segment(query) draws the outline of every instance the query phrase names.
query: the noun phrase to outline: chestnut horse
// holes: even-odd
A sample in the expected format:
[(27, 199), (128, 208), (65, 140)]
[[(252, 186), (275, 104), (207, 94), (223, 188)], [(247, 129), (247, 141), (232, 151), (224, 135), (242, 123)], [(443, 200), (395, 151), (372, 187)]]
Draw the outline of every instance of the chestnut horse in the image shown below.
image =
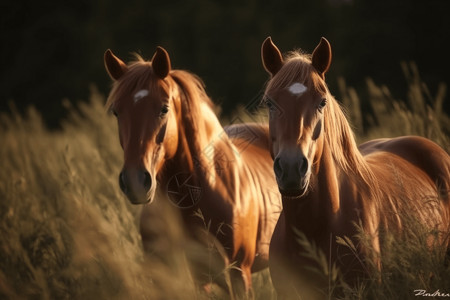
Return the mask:
[[(268, 126), (255, 124), (236, 124), (223, 129), (213, 110), (213, 105), (206, 93), (201, 82), (195, 75), (183, 70), (172, 70), (169, 55), (163, 48), (158, 47), (151, 61), (144, 61), (141, 57), (127, 65), (109, 50), (105, 52), (104, 60), (106, 68), (114, 83), (106, 105), (117, 116), (120, 142), (124, 152), (124, 165), (119, 177), (120, 188), (133, 204), (144, 204), (153, 201), (157, 184), (164, 189), (180, 211), (185, 228), (192, 233), (205, 224), (221, 244), (226, 252), (229, 263), (236, 263), (237, 268), (231, 268), (237, 283), (236, 290), (248, 292), (251, 287), (251, 271), (258, 271), (268, 266), (268, 255), (270, 240), (281, 209), (281, 200), (273, 173), (268, 140)], [(140, 225), (143, 241), (151, 235), (146, 233), (145, 226)], [(149, 222), (147, 212), (143, 210), (140, 223)], [(198, 210), (203, 215), (203, 221), (198, 216)]]
[[(325, 82), (325, 75), (331, 63), (331, 46), (323, 37), (311, 56), (293, 51), (284, 57), (269, 37), (264, 41), (261, 51), (263, 65), (271, 77), (266, 86), (264, 101), (269, 109), (269, 126), (271, 146), (271, 154), (274, 159), (274, 171), (282, 199), (283, 210), (271, 241), (269, 266), (273, 282), (280, 297), (298, 296), (303, 299), (321, 298), (328, 294), (326, 278), (319, 278), (309, 271), (313, 263), (304, 256), (305, 243), (300, 241), (302, 237), (322, 251), (327, 259), (336, 263), (348, 284), (355, 283), (360, 275), (368, 275), (366, 263), (370, 260), (380, 267), (379, 255), (383, 240), (383, 232), (402, 233), (406, 215), (441, 233), (439, 243), (448, 247), (449, 213), (450, 158), (448, 154), (436, 144), (425, 138), (411, 136), (369, 141), (358, 148), (352, 130), (338, 103), (330, 93)], [(360, 245), (354, 254), (349, 248), (338, 245), (335, 237), (350, 237), (354, 245), (358, 245), (356, 224), (360, 224), (363, 230), (370, 238), (371, 251)]]

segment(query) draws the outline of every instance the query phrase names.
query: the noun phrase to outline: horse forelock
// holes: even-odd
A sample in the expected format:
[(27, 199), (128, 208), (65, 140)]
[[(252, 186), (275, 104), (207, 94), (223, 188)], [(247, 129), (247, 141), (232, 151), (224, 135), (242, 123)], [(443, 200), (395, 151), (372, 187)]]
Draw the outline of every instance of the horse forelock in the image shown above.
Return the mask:
[(118, 101), (132, 100), (132, 93), (138, 91), (135, 89), (140, 89), (144, 88), (147, 89), (149, 94), (158, 92), (158, 80), (156, 79), (150, 62), (146, 61), (141, 57), (135, 53), (135, 60), (134, 60), (128, 64), (128, 71), (118, 80), (114, 82), (112, 88), (105, 105), (106, 109), (109, 109)]
[(123, 77), (113, 83), (113, 86), (105, 105), (108, 110), (116, 101), (123, 100), (125, 95), (133, 96), (130, 94), (137, 91), (137, 89), (146, 88), (149, 94), (157, 93), (161, 87), (168, 92), (180, 89), (184, 95), (188, 104), (190, 113), (194, 114), (193, 117), (198, 117), (202, 115), (200, 107), (204, 103), (212, 109), (213, 105), (204, 88), (204, 85), (200, 78), (195, 75), (183, 70), (172, 70), (166, 78), (162, 80), (157, 78), (154, 73), (151, 62), (145, 60), (137, 54), (135, 54), (135, 59), (128, 64), (128, 71)]
[(285, 89), (292, 85), (294, 83), (301, 83), (309, 88), (313, 88), (325, 92), (325, 88), (316, 70), (311, 63), (311, 56), (298, 51), (292, 51), (287, 53), (282, 67), (279, 71), (267, 84), (266, 89), (266, 93), (270, 91)]

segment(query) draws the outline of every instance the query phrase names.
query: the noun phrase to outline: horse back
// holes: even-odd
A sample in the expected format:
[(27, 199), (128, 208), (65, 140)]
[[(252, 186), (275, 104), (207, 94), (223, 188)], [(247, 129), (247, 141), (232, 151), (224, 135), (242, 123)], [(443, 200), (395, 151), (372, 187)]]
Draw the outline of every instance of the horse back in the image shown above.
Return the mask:
[(360, 145), (360, 150), (365, 157), (375, 153), (384, 152), (401, 158), (424, 172), (435, 185), (440, 194), (441, 198), (449, 205), (450, 197), (450, 157), (448, 153), (439, 146), (430, 140), (422, 137), (414, 136), (405, 136), (389, 139), (383, 139), (373, 140)]
[(226, 133), (233, 143), (237, 148), (240, 153), (244, 151), (246, 147), (250, 145), (255, 146), (261, 148), (266, 151), (269, 151), (269, 130), (267, 124), (251, 123), (238, 123), (223, 127)]

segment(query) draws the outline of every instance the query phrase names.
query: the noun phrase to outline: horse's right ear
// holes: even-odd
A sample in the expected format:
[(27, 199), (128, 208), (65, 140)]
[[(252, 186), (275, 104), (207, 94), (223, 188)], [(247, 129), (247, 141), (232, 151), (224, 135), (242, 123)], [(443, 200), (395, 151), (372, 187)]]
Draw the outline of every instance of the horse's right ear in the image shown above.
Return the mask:
[(117, 80), (123, 76), (128, 70), (128, 68), (125, 63), (113, 54), (111, 50), (108, 49), (105, 53), (104, 56), (104, 61), (105, 67), (108, 73), (113, 80)]
[(171, 63), (169, 55), (167, 51), (163, 48), (159, 46), (158, 46), (154, 55), (152, 59), (152, 65), (154, 73), (161, 79), (163, 79), (168, 75), (171, 70)]
[(261, 49), (261, 56), (263, 65), (266, 71), (269, 73), (273, 76), (280, 70), (283, 64), (283, 59), (280, 51), (277, 47), (272, 41), (271, 37), (267, 37), (263, 43)]

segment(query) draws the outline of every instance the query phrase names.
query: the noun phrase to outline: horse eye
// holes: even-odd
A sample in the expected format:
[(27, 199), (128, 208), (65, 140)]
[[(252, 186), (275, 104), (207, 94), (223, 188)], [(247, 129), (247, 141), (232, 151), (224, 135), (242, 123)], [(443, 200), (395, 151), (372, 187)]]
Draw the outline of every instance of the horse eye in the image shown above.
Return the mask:
[(169, 109), (168, 105), (163, 105), (160, 112), (160, 117), (163, 117), (168, 113)]
[(324, 97), (324, 100), (323, 98), (320, 104), (319, 103), (318, 109), (321, 113), (323, 109), (326, 105), (327, 103), (327, 101)]
[(112, 109), (111, 110), (112, 114), (116, 117), (118, 117), (118, 114), (116, 110)]

